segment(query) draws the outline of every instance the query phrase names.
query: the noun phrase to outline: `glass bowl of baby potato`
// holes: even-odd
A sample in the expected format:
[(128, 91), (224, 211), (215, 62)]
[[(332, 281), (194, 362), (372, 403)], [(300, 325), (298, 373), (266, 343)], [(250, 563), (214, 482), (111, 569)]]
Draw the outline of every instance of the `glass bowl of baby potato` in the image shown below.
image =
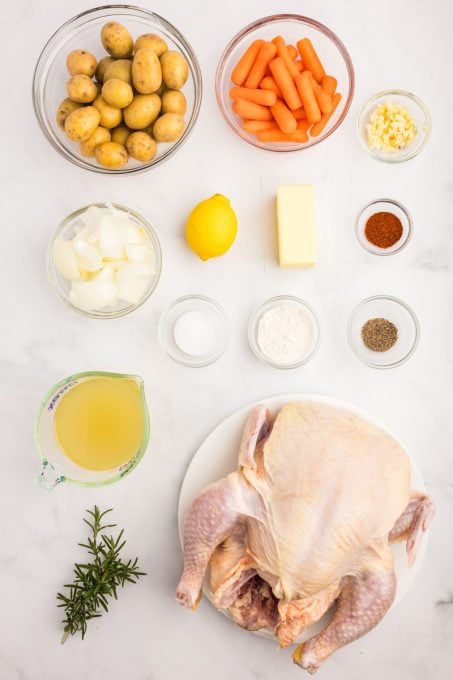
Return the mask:
[(159, 15), (140, 8), (123, 5), (114, 5), (88, 10), (67, 21), (50, 37), (39, 57), (33, 77), (33, 104), (38, 123), (50, 144), (65, 158), (81, 168), (105, 174), (122, 174), (137, 173), (159, 164), (174, 154), (188, 137), (198, 117), (202, 94), (202, 81), (199, 63), (188, 41), (173, 25)]

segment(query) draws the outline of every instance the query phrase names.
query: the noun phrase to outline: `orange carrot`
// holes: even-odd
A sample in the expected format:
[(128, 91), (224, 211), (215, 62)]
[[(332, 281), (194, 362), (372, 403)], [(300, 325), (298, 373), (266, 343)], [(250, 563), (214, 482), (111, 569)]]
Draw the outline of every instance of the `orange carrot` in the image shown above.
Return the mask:
[(277, 57), (270, 62), (270, 69), (275, 80), (282, 93), (288, 107), (293, 110), (299, 108), (302, 104), (301, 100), (293, 80), (285, 65), (284, 61), (281, 57)]
[(294, 64), (298, 71), (301, 72), (305, 69), (304, 68), (302, 60), (298, 60), (294, 62)]
[(259, 141), (266, 142), (290, 142), (303, 143), (308, 141), (308, 137), (307, 133), (302, 130), (296, 130), (291, 133), (285, 133), (279, 130), (266, 129), (268, 130), (262, 130), (257, 132), (257, 137)]
[(232, 73), (231, 79), (236, 85), (241, 86), (245, 81), (254, 63), (258, 53), (265, 41), (261, 39), (258, 39), (251, 43), (250, 45), (236, 65)]
[(234, 100), (232, 107), (235, 113), (244, 118), (248, 119), (266, 121), (271, 121), (273, 118), (272, 114), (269, 108), (240, 98)]
[(293, 116), (298, 120), (302, 119), (306, 119), (306, 116), (305, 111), (303, 107), (301, 107), (297, 109), (292, 111)]
[(266, 130), (270, 129), (275, 130), (279, 130), (278, 125), (273, 121), (245, 120), (242, 126), (245, 131), (253, 133), (256, 133), (262, 130)]
[(294, 64), (294, 62), (288, 51), (287, 47), (284, 40), (282, 36), (278, 36), (273, 39), (273, 42), (277, 49), (278, 58), (279, 57), (282, 59), (289, 73), (293, 79), (297, 76), (299, 72), (297, 68)]
[(304, 38), (296, 43), (305, 69), (312, 71), (313, 76), (318, 83), (320, 83), (325, 74), (325, 72), (320, 60), (309, 38)]
[(313, 89), (317, 103), (322, 114), (327, 114), (331, 112), (332, 108), (332, 99), (330, 95), (317, 83), (313, 79)]
[[(271, 106), (276, 103), (277, 95), (273, 92), (269, 90), (247, 88), (243, 87), (235, 87), (230, 90), (230, 96), (234, 99), (240, 98), (259, 104), (266, 106)], [(324, 93), (327, 97), (326, 93)]]
[(307, 133), (312, 124), (305, 118), (306, 119), (301, 119), (297, 121), (297, 128), (298, 130), (302, 130)]
[(335, 93), (332, 99), (332, 111), (327, 114), (323, 114), (320, 121), (312, 126), (310, 132), (311, 136), (318, 136), (322, 132), (338, 105), (341, 99), (341, 93)]
[(298, 52), (295, 46), (291, 44), (290, 44), (286, 46), (287, 48), (287, 50), (294, 62), (298, 56)]
[(297, 122), (290, 110), (282, 100), (277, 100), (276, 104), (269, 108), (281, 131), (285, 133), (289, 133), (294, 132), (297, 128)]
[(260, 84), (260, 88), (265, 90), (269, 90), (275, 93), (281, 100), (283, 96), (274, 79), (272, 76), (265, 76)]
[(264, 76), (268, 64), (275, 56), (277, 49), (273, 42), (265, 42), (260, 48), (250, 71), (245, 82), (245, 87), (250, 88), (258, 88), (259, 85)]
[(334, 77), (329, 75), (325, 75), (322, 80), (321, 84), (324, 91), (328, 93), (332, 98), (334, 94), (335, 94), (337, 86), (337, 79)]
[(295, 83), (308, 119), (312, 123), (318, 123), (321, 119), (321, 114), (313, 89), (313, 78), (310, 71), (304, 71), (299, 74), (295, 80)]

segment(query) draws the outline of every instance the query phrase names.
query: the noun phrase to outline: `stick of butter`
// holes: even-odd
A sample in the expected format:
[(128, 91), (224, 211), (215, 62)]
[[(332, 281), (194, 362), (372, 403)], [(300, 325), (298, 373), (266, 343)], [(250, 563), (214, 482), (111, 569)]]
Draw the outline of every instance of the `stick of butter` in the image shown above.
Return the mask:
[(279, 187), (277, 191), (277, 216), (279, 263), (281, 267), (308, 267), (316, 264), (316, 247), (314, 189), (313, 185), (288, 185)]

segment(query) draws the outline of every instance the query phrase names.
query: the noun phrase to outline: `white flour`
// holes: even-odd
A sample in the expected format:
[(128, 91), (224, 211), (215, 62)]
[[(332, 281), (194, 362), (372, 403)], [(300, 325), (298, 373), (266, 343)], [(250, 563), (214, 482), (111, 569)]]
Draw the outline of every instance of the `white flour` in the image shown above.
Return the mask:
[(301, 360), (312, 350), (315, 339), (314, 321), (308, 311), (296, 304), (282, 303), (266, 311), (259, 321), (257, 342), (264, 355), (273, 362), (279, 364), (290, 364)]

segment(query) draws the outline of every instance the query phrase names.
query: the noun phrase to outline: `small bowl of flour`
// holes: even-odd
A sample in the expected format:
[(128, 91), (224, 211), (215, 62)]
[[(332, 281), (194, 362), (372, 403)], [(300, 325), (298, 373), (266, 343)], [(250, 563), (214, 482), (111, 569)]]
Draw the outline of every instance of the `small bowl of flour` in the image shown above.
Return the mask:
[(300, 298), (292, 296), (278, 296), (268, 300), (253, 313), (249, 325), (249, 342), (256, 356), (262, 361), (276, 368), (287, 369), (299, 367), (308, 362), (314, 355), (318, 348), (320, 340), (320, 325), (316, 314), (312, 307)]

